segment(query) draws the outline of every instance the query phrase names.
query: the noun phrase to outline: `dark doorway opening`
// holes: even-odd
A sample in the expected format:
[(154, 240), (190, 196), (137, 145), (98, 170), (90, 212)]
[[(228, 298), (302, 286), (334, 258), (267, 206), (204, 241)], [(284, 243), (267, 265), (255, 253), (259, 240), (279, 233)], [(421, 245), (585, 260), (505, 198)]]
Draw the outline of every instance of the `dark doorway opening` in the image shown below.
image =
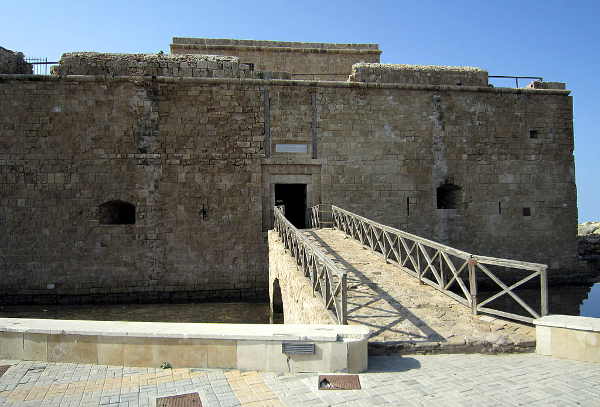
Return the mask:
[(102, 203), (99, 207), (99, 224), (113, 225), (130, 224), (135, 224), (135, 213), (136, 209), (134, 205), (128, 202), (117, 200)]
[(286, 218), (297, 228), (302, 229), (306, 227), (306, 222), (305, 218), (306, 210), (306, 184), (275, 184), (275, 205), (284, 205)]
[(458, 186), (451, 183), (446, 182), (437, 188), (437, 209), (457, 209), (460, 200), (460, 196), (461, 188)]

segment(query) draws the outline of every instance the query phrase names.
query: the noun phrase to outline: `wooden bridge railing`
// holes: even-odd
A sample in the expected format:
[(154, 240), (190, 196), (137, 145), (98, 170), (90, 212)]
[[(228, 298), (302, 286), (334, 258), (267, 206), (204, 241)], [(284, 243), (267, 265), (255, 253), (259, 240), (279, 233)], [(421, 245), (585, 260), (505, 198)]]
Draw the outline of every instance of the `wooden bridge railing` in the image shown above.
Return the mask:
[(312, 207), (308, 209), (309, 221), (309, 226), (316, 229), (324, 227), (330, 228), (334, 225), (331, 208), (333, 206), (330, 204), (321, 204)]
[[(384, 258), (386, 262), (393, 263), (406, 272), (454, 299), (465, 306), (470, 308), (475, 315), (480, 312), (531, 323), (534, 319), (548, 314), (547, 277), (547, 265), (475, 255), (378, 223), (353, 213), (332, 205), (333, 227), (342, 231)], [(540, 290), (540, 313), (536, 312), (532, 306), (515, 293), (514, 289), (539, 276)], [(526, 316), (491, 308), (486, 305), (504, 295), (508, 295), (527, 312)], [(478, 297), (478, 274), (483, 274), (499, 287), (501, 291), (481, 301)], [(513, 283), (506, 283), (494, 273), (494, 267), (500, 267), (510, 270), (511, 275), (517, 270), (529, 272), (527, 276)], [(318, 213), (311, 216), (318, 220)], [(324, 208), (316, 208), (317, 213)], [(313, 227), (319, 227), (317, 221)], [(454, 285), (455, 291), (449, 290)]]
[(279, 234), (286, 249), (289, 249), (297, 264), (303, 272), (305, 277), (310, 279), (313, 293), (318, 292), (326, 309), (339, 324), (347, 324), (347, 277), (346, 272), (342, 270), (308, 239), (306, 235), (291, 224), (285, 216), (282, 207), (275, 206), (274, 211), (274, 227)]

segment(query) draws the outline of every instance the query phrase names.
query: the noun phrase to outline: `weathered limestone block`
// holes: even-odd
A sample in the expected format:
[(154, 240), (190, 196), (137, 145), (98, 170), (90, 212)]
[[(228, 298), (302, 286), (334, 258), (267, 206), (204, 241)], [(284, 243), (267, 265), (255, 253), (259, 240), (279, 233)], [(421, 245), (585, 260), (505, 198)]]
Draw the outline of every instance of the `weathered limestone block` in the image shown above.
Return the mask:
[(600, 259), (600, 222), (587, 222), (578, 225), (578, 234), (577, 238), (578, 248), (578, 254), (582, 259), (594, 261), (596, 265)]
[[(64, 363), (85, 363), (124, 366), (157, 368), (167, 360), (174, 368), (187, 367), (270, 371), (281, 373), (312, 372), (346, 372), (359, 373), (367, 370), (367, 341), (369, 329), (361, 326), (317, 325), (227, 324), (200, 324), (141, 322), (84, 321), (0, 318), (0, 359), (17, 359)], [(314, 344), (314, 354), (283, 354), (282, 345), (288, 342)]]
[(437, 66), (419, 65), (391, 64), (366, 63), (357, 63), (352, 66), (352, 72), (348, 81), (356, 82), (393, 83), (409, 84), (440, 85), (481, 86), (487, 86), (488, 73), (480, 68), (470, 67)]
[(600, 363), (600, 320), (596, 318), (565, 315), (550, 315), (534, 320), (536, 327), (536, 353), (549, 356), (560, 358), (590, 362)]
[(33, 66), (25, 61), (23, 53), (19, 52), (12, 51), (6, 48), (0, 47), (0, 74), (33, 74)]
[[(313, 294), (310, 284), (310, 280), (305, 276), (297, 266), (294, 259), (285, 248), (277, 232), (271, 229), (268, 233), (269, 249), (269, 280), (270, 300), (272, 307), (279, 296), (281, 296), (283, 303), (284, 323), (289, 324), (334, 324), (333, 319), (325, 309), (323, 304), (317, 296)], [(281, 293), (274, 293), (274, 287), (280, 287)]]
[(533, 81), (528, 84), (526, 88), (537, 89), (558, 89), (562, 90), (566, 89), (566, 84), (561, 82), (547, 82), (537, 81)]
[(185, 77), (236, 78), (273, 79), (289, 79), (290, 75), (284, 72), (268, 72), (254, 71), (253, 67), (247, 64), (241, 64), (238, 57), (230, 56), (202, 55), (131, 54), (119, 54), (88, 52), (63, 53), (58, 66), (53, 68), (53, 74), (61, 76), (70, 75), (100, 75), (123, 76), (160, 76)]

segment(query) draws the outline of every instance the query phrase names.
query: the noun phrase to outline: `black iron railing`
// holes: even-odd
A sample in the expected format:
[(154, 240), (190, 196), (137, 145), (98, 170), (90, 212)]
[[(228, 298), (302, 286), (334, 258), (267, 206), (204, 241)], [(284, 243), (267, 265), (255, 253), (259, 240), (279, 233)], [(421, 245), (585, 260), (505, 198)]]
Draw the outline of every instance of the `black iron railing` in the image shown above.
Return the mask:
[(46, 58), (26, 58), (25, 61), (33, 66), (33, 74), (38, 75), (46, 75), (50, 74), (51, 66), (59, 63), (55, 61), (50, 61)]
[(543, 78), (542, 77), (524, 76), (518, 76), (498, 75), (488, 75), (488, 78), (495, 78), (510, 79), (514, 79), (516, 88), (519, 88), (519, 79), (532, 79), (537, 80), (541, 82), (543, 82)]

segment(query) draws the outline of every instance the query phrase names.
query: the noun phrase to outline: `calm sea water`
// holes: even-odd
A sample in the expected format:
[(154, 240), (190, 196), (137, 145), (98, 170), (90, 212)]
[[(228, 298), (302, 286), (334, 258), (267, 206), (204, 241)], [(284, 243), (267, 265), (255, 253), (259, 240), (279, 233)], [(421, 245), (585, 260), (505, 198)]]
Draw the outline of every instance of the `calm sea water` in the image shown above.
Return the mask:
[(593, 317), (600, 318), (600, 283), (595, 283), (591, 288), (586, 299), (582, 303), (580, 309), (580, 316)]
[[(186, 322), (209, 323), (269, 323), (269, 304), (259, 303), (188, 303), (180, 304), (67, 305), (46, 305), (0, 306), (0, 317), (27, 318), (61, 319), (146, 321), (151, 322)], [(600, 318), (600, 282), (592, 285), (564, 286), (549, 286), (549, 303), (550, 313), (556, 314), (577, 315)], [(511, 297), (505, 295), (489, 304), (494, 308), (526, 315), (523, 310)], [(535, 309), (539, 311), (539, 291), (528, 289), (516, 290), (517, 294)], [(480, 302), (496, 292), (479, 292)], [(274, 316), (274, 323), (283, 323), (283, 316), (278, 314)]]
[(269, 304), (259, 303), (188, 303), (184, 304), (165, 304), (81, 305), (37, 305), (15, 306), (0, 306), (0, 318), (30, 318), (84, 320), (103, 320), (153, 322), (185, 322), (208, 323), (241, 323), (260, 324), (269, 323)]
[[(593, 284), (572, 286), (548, 286), (549, 314), (576, 315), (590, 317), (600, 317), (600, 283)], [(518, 304), (509, 295), (504, 295), (499, 298), (489, 303), (490, 308), (511, 312), (526, 316), (531, 316), (524, 311), (522, 307)], [(514, 292), (536, 311), (539, 312), (540, 308), (540, 293), (538, 289), (521, 288), (517, 288)], [(497, 293), (497, 291), (483, 291), (478, 293), (479, 300), (480, 302)]]

